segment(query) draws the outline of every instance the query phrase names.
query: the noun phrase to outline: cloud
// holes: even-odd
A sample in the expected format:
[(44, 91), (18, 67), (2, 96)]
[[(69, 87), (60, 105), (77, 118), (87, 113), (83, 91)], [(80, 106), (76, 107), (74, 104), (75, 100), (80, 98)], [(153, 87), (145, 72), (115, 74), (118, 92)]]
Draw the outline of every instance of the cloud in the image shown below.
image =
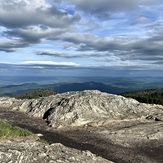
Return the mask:
[[(18, 67), (39, 68), (43, 68), (47, 69), (59, 67), (76, 68), (104, 68), (125, 69), (144, 69), (158, 65), (158, 70), (162, 66), (163, 36), (162, 25), (163, 27), (162, 9), (162, 5), (158, 6), (158, 2), (161, 4), (162, 0), (122, 0), (118, 1), (112, 0), (58, 0), (16, 0), (8, 1), (0, 0), (0, 30), (0, 51), (11, 53), (12, 57), (10, 58), (8, 54), (2, 59), (8, 61), (13, 60), (14, 63), (0, 63), (2, 65)], [(38, 61), (28, 62), (17, 62), (21, 60), (21, 58), (16, 58), (27, 54), (30, 56), (25, 58)], [(49, 57), (53, 62), (39, 61), (44, 59), (49, 61)], [(63, 62), (55, 62), (55, 59)], [(23, 48), (26, 48), (24, 53)]]
[[(16, 48), (28, 46), (40, 43), (46, 40), (60, 40), (64, 42), (71, 43), (75, 47), (77, 51), (90, 51), (92, 50), (104, 52), (107, 51), (128, 50), (129, 45), (133, 43), (128, 43), (128, 38), (118, 37), (111, 37), (107, 36), (103, 37), (94, 34), (88, 33), (84, 33), (72, 32), (68, 32), (70, 31), (69, 27), (75, 22), (79, 21), (80, 17), (79, 15), (71, 15), (67, 12), (57, 8), (57, 6), (50, 4), (43, 0), (35, 0), (31, 2), (30, 0), (22, 0), (4, 1), (0, 0), (0, 6), (2, 9), (0, 12), (0, 24), (11, 29), (4, 31), (5, 37), (12, 39), (16, 39), (17, 45), (8, 46), (8, 42), (1, 44), (5, 47), (0, 48), (1, 51), (13, 52)], [(86, 12), (95, 12), (95, 14), (101, 14), (104, 12), (116, 12), (126, 10), (130, 10), (133, 8), (137, 8), (141, 5), (145, 4), (149, 4), (153, 2), (157, 2), (157, 0), (141, 0), (136, 1), (130, 0), (122, 0), (117, 3), (113, 0), (101, 0), (103, 1), (95, 0), (86, 1), (84, 0), (71, 0), (71, 2), (81, 9)], [(138, 17), (131, 23), (136, 24), (147, 23), (150, 19), (146, 17)], [(14, 21), (16, 17), (18, 20)], [(21, 41), (24, 44), (20, 44)]]
[(132, 0), (122, 0), (118, 1), (112, 0), (88, 0), (71, 0), (72, 3), (76, 5), (77, 8), (85, 12), (90, 14), (102, 18), (100, 17), (106, 18), (111, 15), (110, 14), (110, 13), (119, 12), (133, 12), (133, 11), (138, 9), (139, 7), (143, 5), (148, 5), (155, 4), (160, 1), (158, 0), (136, 0), (138, 1)]
[[(58, 9), (57, 7), (52, 5), (44, 0), (32, 0), (34, 1), (26, 0), (18, 0), (6, 1), (0, 0), (0, 26), (5, 28), (5, 30), (3, 30), (1, 35), (11, 40), (16, 40), (15, 44), (11, 44), (11, 46), (8, 45), (9, 42), (4, 43), (0, 45), (0, 51), (12, 52), (16, 50), (16, 48), (27, 47), (31, 45), (40, 43), (47, 38), (53, 35), (57, 38), (57, 35), (62, 33), (68, 30), (74, 23), (79, 21), (81, 19), (80, 18), (79, 14), (70, 15), (70, 14), (63, 10)], [(17, 42), (23, 42), (23, 46), (22, 44), (18, 44)]]
[[(9, 76), (52, 76), (54, 77), (55, 75), (60, 76), (66, 76), (71, 75), (73, 74), (73, 70), (76, 69), (78, 70), (80, 66), (79, 64), (72, 62), (62, 62), (44, 61), (25, 61), (23, 62), (0, 62), (0, 75)], [(70, 74), (67, 74), (68, 73)]]
[(43, 65), (47, 66), (45, 65), (49, 66), (47, 65), (54, 66), (79, 66), (79, 65), (73, 62), (60, 62), (46, 61), (25, 61), (23, 62), (17, 63), (15, 64), (24, 65), (40, 65), (45, 66)]
[(36, 66), (45, 67), (75, 67), (79, 66), (79, 64), (72, 62), (61, 62), (45, 61), (25, 61), (23, 62), (15, 62), (17, 63), (9, 62), (0, 62), (1, 68), (4, 64), (4, 66), (8, 65), (7, 66), (15, 67), (13, 66), (18, 67), (30, 67), (32, 68)]
[(70, 58), (74, 58), (72, 59), (77, 58), (93, 58), (100, 57), (104, 57), (109, 55), (108, 52), (92, 52), (94, 51), (90, 52), (86, 52), (80, 53), (82, 52), (73, 54), (72, 53), (64, 52), (50, 50), (46, 50), (44, 51), (39, 52), (35, 53), (38, 55), (45, 56), (47, 56), (45, 55), (55, 57)]
[[(75, 48), (76, 46), (78, 52), (83, 52), (85, 51), (86, 55), (89, 51), (90, 56), (95, 54), (96, 57), (100, 57), (102, 55), (99, 53), (104, 53), (103, 57), (104, 56), (110, 56), (110, 54), (114, 54), (114, 55), (127, 60), (127, 59), (132, 60), (136, 59), (145, 60), (157, 60), (161, 58), (162, 58), (162, 50), (163, 52), (162, 39), (163, 41), (162, 31), (158, 31), (150, 35), (146, 38), (132, 38), (124, 36), (104, 37), (88, 34), (82, 34), (66, 33), (65, 35), (61, 35), (59, 36), (61, 40), (73, 43)], [(91, 52), (93, 51), (94, 53)], [(84, 52), (83, 54), (84, 57)]]
[(89, 51), (94, 50), (99, 51), (103, 51), (103, 52), (111, 50), (116, 50), (118, 47), (120, 50), (122, 46), (123, 48), (123, 44), (130, 41), (127, 41), (128, 39), (125, 40), (123, 37), (103, 37), (91, 34), (71, 33), (67, 33), (69, 32), (65, 33), (53, 38), (53, 36), (52, 35), (51, 39), (55, 39), (62, 40), (62, 41), (72, 43), (78, 52), (79, 51)]
[[(153, 64), (156, 64), (157, 61), (163, 60), (162, 53), (163, 49), (162, 44), (163, 37), (162, 36), (162, 30), (160, 29), (151, 34), (147, 37), (138, 38), (123, 36), (117, 36), (103, 37), (91, 34), (69, 33), (62, 34), (57, 36), (62, 41), (71, 43), (71, 49), (74, 45), (74, 48), (76, 48), (76, 52), (74, 53), (68, 52), (62, 52), (51, 50), (46, 50), (38, 52), (37, 55), (47, 55), (56, 57), (69, 58), (93, 58), (97, 61), (109, 63), (113, 62), (116, 66), (120, 65), (124, 65), (124, 67), (127, 67), (125, 63), (129, 61), (134, 63), (133, 64), (138, 68), (140, 66), (145, 65), (144, 68)], [(141, 61), (144, 62), (141, 64)], [(112, 66), (114, 66), (113, 63)]]
[(29, 26), (38, 25), (42, 25), (55, 28), (57, 27), (62, 28), (69, 26), (75, 22), (75, 21), (79, 21), (80, 17), (78, 14), (76, 14), (72, 16), (65, 12), (58, 9), (54, 6), (51, 5), (44, 0), (32, 0), (34, 1), (26, 0), (18, 0), (6, 1), (0, 0), (0, 9), (1, 7), (0, 14), (0, 25), (9, 28), (17, 28)]
[(146, 24), (148, 24), (152, 22), (153, 21), (149, 18), (144, 16), (140, 16), (142, 17), (139, 17), (133, 20), (134, 21), (130, 24), (133, 25)]
[(10, 53), (8, 52), (13, 52), (17, 50), (18, 48), (22, 48), (30, 45), (22, 40), (15, 40), (17, 39), (9, 40), (7, 39), (5, 40), (0, 41), (0, 51), (4, 51)]
[(56, 37), (66, 31), (67, 30), (61, 29), (56, 29), (58, 28), (54, 29), (50, 28), (45, 29), (41, 27), (34, 26), (30, 26), (30, 27), (14, 29), (14, 30), (4, 32), (4, 35), (7, 37), (11, 38), (15, 38), (25, 41), (23, 42), (27, 42), (29, 44), (34, 44), (39, 43), (43, 40), (41, 39), (47, 39), (51, 37), (53, 34)]

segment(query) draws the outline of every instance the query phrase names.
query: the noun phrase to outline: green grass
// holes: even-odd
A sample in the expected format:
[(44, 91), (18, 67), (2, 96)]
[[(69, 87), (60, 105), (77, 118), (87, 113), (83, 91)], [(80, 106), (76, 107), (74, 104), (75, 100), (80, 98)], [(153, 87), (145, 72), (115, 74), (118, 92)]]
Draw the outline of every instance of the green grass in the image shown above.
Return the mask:
[(15, 137), (26, 136), (33, 135), (33, 133), (28, 130), (20, 128), (20, 127), (10, 125), (9, 123), (5, 122), (0, 120), (0, 137)]
[[(30, 131), (26, 129), (21, 128), (16, 126), (13, 126), (6, 122), (0, 120), (0, 139), (1, 137), (5, 138), (3, 137), (8, 138), (23, 137), (34, 135), (35, 137), (35, 134), (34, 134)], [(39, 139), (37, 141), (47, 144), (49, 144), (47, 141), (41, 138), (37, 138)]]

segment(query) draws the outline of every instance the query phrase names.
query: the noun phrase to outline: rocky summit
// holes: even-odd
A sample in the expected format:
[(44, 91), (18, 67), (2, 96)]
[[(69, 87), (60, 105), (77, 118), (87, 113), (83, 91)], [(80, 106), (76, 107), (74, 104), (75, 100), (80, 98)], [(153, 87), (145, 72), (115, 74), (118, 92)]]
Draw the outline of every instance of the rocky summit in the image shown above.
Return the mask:
[(49, 127), (59, 131), (62, 136), (67, 137), (68, 140), (73, 140), (73, 143), (79, 144), (84, 147), (82, 149), (88, 150), (114, 162), (146, 162), (150, 163), (156, 162), (161, 163), (163, 159), (163, 106), (140, 103), (133, 99), (111, 94), (105, 93), (95, 90), (93, 91), (69, 92), (36, 99), (27, 100), (19, 100), (14, 98), (4, 97), (0, 97), (0, 107), (12, 110), (18, 112), (22, 112), (32, 117), (38, 117), (45, 120)]
[(43, 98), (28, 100), (19, 100), (12, 98), (4, 97), (0, 98), (0, 103), (1, 107), (9, 108), (23, 112), (27, 113), (31, 116), (38, 117), (42, 118), (46, 120), (50, 126), (58, 128), (59, 127), (72, 126), (76, 126), (89, 125), (93, 124), (97, 126), (109, 121), (118, 120), (132, 120), (136, 119), (145, 120), (157, 120), (163, 121), (163, 106), (157, 105), (152, 105), (140, 103), (133, 99), (129, 98), (125, 98), (122, 96), (104, 93), (94, 90), (96, 91), (91, 91), (71, 92), (60, 94)]

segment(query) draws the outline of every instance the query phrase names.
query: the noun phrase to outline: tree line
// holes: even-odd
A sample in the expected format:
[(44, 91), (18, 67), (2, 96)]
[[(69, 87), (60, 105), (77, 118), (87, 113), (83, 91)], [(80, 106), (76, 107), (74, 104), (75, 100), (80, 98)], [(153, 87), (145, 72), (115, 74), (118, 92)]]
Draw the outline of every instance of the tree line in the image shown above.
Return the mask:
[(57, 93), (49, 89), (39, 89), (37, 90), (36, 90), (25, 93), (12, 96), (13, 97), (17, 98), (18, 99), (34, 99), (42, 97), (46, 97), (51, 95), (55, 95)]
[(154, 104), (158, 104), (163, 105), (163, 89), (150, 89), (148, 90), (143, 90), (139, 91), (127, 92), (122, 94), (124, 97), (133, 98), (140, 102), (145, 103)]

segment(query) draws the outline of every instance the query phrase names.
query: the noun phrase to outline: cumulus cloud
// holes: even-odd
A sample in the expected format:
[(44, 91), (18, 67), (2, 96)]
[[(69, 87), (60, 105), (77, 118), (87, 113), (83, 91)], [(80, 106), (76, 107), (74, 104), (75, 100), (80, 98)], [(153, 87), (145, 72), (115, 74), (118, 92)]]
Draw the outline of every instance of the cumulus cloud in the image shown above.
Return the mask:
[(111, 14), (109, 13), (116, 12), (126, 12), (130, 11), (130, 12), (139, 8), (140, 6), (145, 5), (155, 4), (160, 1), (158, 0), (136, 0), (138, 1), (132, 0), (122, 0), (118, 1), (112, 0), (88, 0), (71, 0), (72, 3), (76, 5), (76, 7), (83, 11), (87, 13), (89, 13), (95, 16), (102, 17), (106, 17), (106, 18)]
[[(120, 49), (123, 48), (123, 44), (126, 44), (130, 41), (127, 39), (122, 38), (124, 37), (103, 37), (91, 34), (72, 33), (67, 33), (69, 32), (62, 34), (57, 37), (54, 36), (54, 38), (53, 37), (52, 35), (51, 39), (56, 39), (63, 40), (61, 41), (72, 43), (72, 45), (75, 44), (73, 45), (77, 48), (77, 51), (92, 51), (90, 50), (102, 51), (104, 52), (110, 50), (114, 50), (118, 48)], [(79, 46), (76, 46), (74, 45), (78, 45)]]
[(97, 58), (102, 57), (118, 58), (121, 60), (132, 60), (134, 63), (134, 60), (138, 60), (155, 61), (162, 59), (163, 59), (162, 54), (163, 49), (162, 44), (163, 37), (162, 36), (159, 32), (154, 35), (147, 38), (141, 38), (143, 39), (138, 38), (118, 37), (100, 37), (93, 35), (84, 34), (86, 35), (69, 33), (68, 34), (63, 36), (61, 35), (59, 36), (62, 40), (70, 42), (79, 46), (75, 46), (78, 53), (74, 55), (67, 53), (52, 51), (45, 51), (37, 53), (39, 55), (47, 55), (59, 57), (70, 58), (74, 58), (93, 57)]
[(0, 24), (5, 27), (12, 28), (16, 28), (29, 26), (34, 25), (44, 25), (50, 27), (56, 27), (63, 28), (70, 25), (74, 22), (79, 20), (80, 16), (76, 14), (72, 16), (65, 12), (58, 9), (54, 6), (49, 5), (45, 0), (32, 0), (34, 1), (26, 0), (18, 0), (6, 1), (0, 0), (0, 9), (1, 7), (0, 14)]
[(4, 40), (0, 41), (0, 51), (10, 52), (14, 52), (15, 51), (19, 48), (22, 48), (25, 47), (30, 45), (22, 40), (13, 40), (15, 39), (11, 40), (5, 39), (7, 40)]
[(80, 16), (77, 14), (71, 15), (65, 11), (58, 9), (56, 6), (52, 5), (44, 0), (32, 0), (34, 1), (26, 0), (18, 0), (6, 1), (0, 0), (0, 26), (7, 28), (2, 33), (3, 36), (10, 39), (16, 39), (16, 41), (23, 42), (23, 44), (19, 44), (17, 43), (9, 45), (8, 42), (2, 42), (4, 43), (0, 45), (0, 51), (12, 52), (16, 50), (16, 48), (20, 48), (26, 46), (24, 45), (29, 46), (36, 43), (39, 43), (49, 37), (53, 35), (56, 37), (57, 35), (62, 33), (66, 31), (69, 27), (73, 25), (73, 23), (77, 22), (80, 20)]
[[(155, 10), (158, 9), (157, 2), (162, 3), (161, 0), (121, 0), (117, 1), (113, 0), (61, 0), (52, 1), (46, 0), (11, 0), (0, 0), (0, 25), (1, 29), (0, 34), (1, 39), (0, 44), (0, 51), (4, 51), (10, 53), (14, 52), (20, 48), (31, 47), (30, 52), (32, 57), (42, 60), (43, 56), (47, 59), (51, 56), (58, 57), (57, 59), (64, 62), (34, 62), (4, 63), (0, 63), (3, 65), (17, 66), (40, 67), (40, 68), (47, 67), (65, 66), (72, 67), (79, 66), (75, 63), (82, 63), (82, 60), (87, 61), (87, 64), (93, 66), (106, 66), (110, 65), (121, 69), (124, 66), (130, 68), (134, 67), (138, 69), (138, 67), (145, 68), (157, 63), (161, 65), (162, 64), (163, 38), (162, 32), (163, 21), (161, 4), (158, 12)], [(82, 65), (86, 66), (85, 61)], [(72, 60), (75, 62), (66, 62)], [(39, 45), (34, 47), (35, 44)], [(157, 14), (152, 14), (154, 12)], [(91, 28), (92, 30), (87, 30)], [(53, 60), (52, 57), (49, 58)]]
[(54, 39), (59, 35), (65, 32), (67, 30), (63, 29), (56, 28), (56, 29), (51, 28), (47, 28), (45, 29), (41, 27), (33, 26), (29, 26), (31, 27), (22, 28), (24, 29), (20, 28), (4, 32), (4, 34), (6, 37), (13, 38), (17, 38), (23, 40), (29, 44), (40, 43), (42, 39), (47, 39), (52, 37), (50, 36), (54, 36)]

